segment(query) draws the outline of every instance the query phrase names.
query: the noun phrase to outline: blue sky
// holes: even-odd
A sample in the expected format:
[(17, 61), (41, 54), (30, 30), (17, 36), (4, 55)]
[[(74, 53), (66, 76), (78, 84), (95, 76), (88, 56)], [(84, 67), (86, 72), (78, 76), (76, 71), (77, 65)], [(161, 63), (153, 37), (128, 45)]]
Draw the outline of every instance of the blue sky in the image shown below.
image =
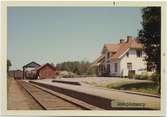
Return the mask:
[(120, 39), (125, 38), (129, 35), (136, 37), (138, 32), (141, 28), (141, 23), (142, 19), (141, 8), (138, 8), (132, 7), (133, 8), (115, 7), (56, 7), (9, 7), (7, 14), (7, 39), (8, 43), (7, 52), (8, 59), (10, 59), (12, 63), (12, 69), (21, 69), (23, 65), (24, 65), (32, 61), (36, 61), (40, 64), (43, 64), (47, 62), (56, 64), (61, 62), (68, 61), (76, 61), (87, 60), (91, 62), (95, 60), (100, 54), (104, 43), (117, 43)]

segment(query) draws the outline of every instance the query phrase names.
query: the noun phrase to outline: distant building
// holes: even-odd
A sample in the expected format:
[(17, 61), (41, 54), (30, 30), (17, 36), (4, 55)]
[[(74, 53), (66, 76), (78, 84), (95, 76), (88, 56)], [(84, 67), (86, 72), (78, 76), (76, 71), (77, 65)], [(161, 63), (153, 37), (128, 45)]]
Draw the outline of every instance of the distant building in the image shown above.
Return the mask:
[(53, 65), (55, 64), (51, 64), (47, 63), (43, 65), (41, 65), (33, 61), (23, 66), (23, 69), (24, 73), (23, 71), (24, 76), (23, 74), (24, 78), (22, 79), (35, 79), (33, 80), (37, 79), (41, 79), (54, 78), (58, 75), (58, 72), (55, 66)]
[(22, 79), (23, 73), (21, 70), (13, 70), (9, 71), (9, 76), (14, 78), (15, 79)]
[(51, 78), (55, 78), (57, 74), (56, 69), (56, 67), (51, 64), (47, 63), (43, 65), (36, 69), (36, 72), (38, 79), (44, 79)]
[(143, 46), (138, 40), (133, 38), (130, 35), (129, 37), (128, 35), (127, 40), (121, 39), (119, 44), (105, 44), (102, 50), (101, 56), (97, 58), (94, 64), (95, 65), (97, 66), (97, 75), (100, 76), (128, 76), (130, 72), (131, 73), (136, 74), (140, 74), (143, 72), (147, 71), (147, 64), (145, 60), (146, 55), (143, 50)]
[[(35, 73), (31, 72), (32, 68), (33, 69), (36, 69), (41, 66), (41, 65), (33, 61), (23, 66), (23, 79), (36, 79), (36, 77), (37, 77)], [(31, 69), (31, 70), (30, 70), (27, 69)]]
[(75, 73), (67, 71), (63, 70), (65, 71), (59, 71), (59, 75), (58, 73), (59, 77), (68, 78), (76, 77), (77, 75)]

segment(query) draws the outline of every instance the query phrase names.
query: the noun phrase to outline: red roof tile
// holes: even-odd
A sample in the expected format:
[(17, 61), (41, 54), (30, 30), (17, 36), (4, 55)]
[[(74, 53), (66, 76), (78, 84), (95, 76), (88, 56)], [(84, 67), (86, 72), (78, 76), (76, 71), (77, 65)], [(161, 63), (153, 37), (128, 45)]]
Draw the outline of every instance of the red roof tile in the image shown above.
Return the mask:
[(143, 47), (143, 45), (136, 40), (138, 39), (130, 39), (127, 41), (122, 43), (116, 44), (106, 44), (103, 46), (107, 48), (106, 49), (110, 52), (115, 52), (111, 57), (112, 59), (116, 59), (120, 57), (121, 55), (127, 51), (127, 49), (131, 48), (136, 49), (142, 49)]
[(108, 51), (112, 52), (116, 52), (118, 48), (119, 48), (121, 44), (105, 44), (104, 46), (106, 47)]

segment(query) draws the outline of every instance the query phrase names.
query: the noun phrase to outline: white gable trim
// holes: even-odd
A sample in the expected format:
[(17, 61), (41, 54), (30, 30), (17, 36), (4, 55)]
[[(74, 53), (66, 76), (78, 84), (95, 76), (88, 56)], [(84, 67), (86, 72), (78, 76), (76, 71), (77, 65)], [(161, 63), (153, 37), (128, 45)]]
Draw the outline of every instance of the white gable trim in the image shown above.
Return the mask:
[(108, 51), (105, 45), (104, 45), (102, 50), (101, 53), (103, 54), (107, 51)]
[(129, 47), (122, 55), (118, 57), (119, 59), (125, 55), (129, 50)]

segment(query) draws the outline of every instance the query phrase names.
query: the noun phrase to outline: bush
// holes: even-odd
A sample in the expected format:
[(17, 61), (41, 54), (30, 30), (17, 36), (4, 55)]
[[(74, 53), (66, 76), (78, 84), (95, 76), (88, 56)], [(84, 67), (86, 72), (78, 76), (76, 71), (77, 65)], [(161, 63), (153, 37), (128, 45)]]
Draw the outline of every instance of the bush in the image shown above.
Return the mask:
[(158, 73), (153, 73), (151, 76), (151, 80), (155, 82), (154, 83), (157, 85), (158, 89), (158, 92), (161, 93), (160, 89), (161, 91), (160, 80), (160, 74)]
[(148, 80), (149, 78), (149, 76), (147, 72), (145, 72), (140, 75), (135, 75), (135, 79), (142, 80)]
[(157, 83), (160, 83), (160, 74), (158, 73), (153, 73), (151, 76), (151, 81), (152, 79), (155, 83), (159, 84)]
[(141, 75), (141, 80), (148, 80), (149, 78), (148, 72), (147, 74), (146, 72)]
[(141, 79), (141, 75), (135, 75), (135, 79)]
[(135, 71), (134, 70), (130, 70), (128, 74), (128, 77), (131, 78), (135, 78)]

